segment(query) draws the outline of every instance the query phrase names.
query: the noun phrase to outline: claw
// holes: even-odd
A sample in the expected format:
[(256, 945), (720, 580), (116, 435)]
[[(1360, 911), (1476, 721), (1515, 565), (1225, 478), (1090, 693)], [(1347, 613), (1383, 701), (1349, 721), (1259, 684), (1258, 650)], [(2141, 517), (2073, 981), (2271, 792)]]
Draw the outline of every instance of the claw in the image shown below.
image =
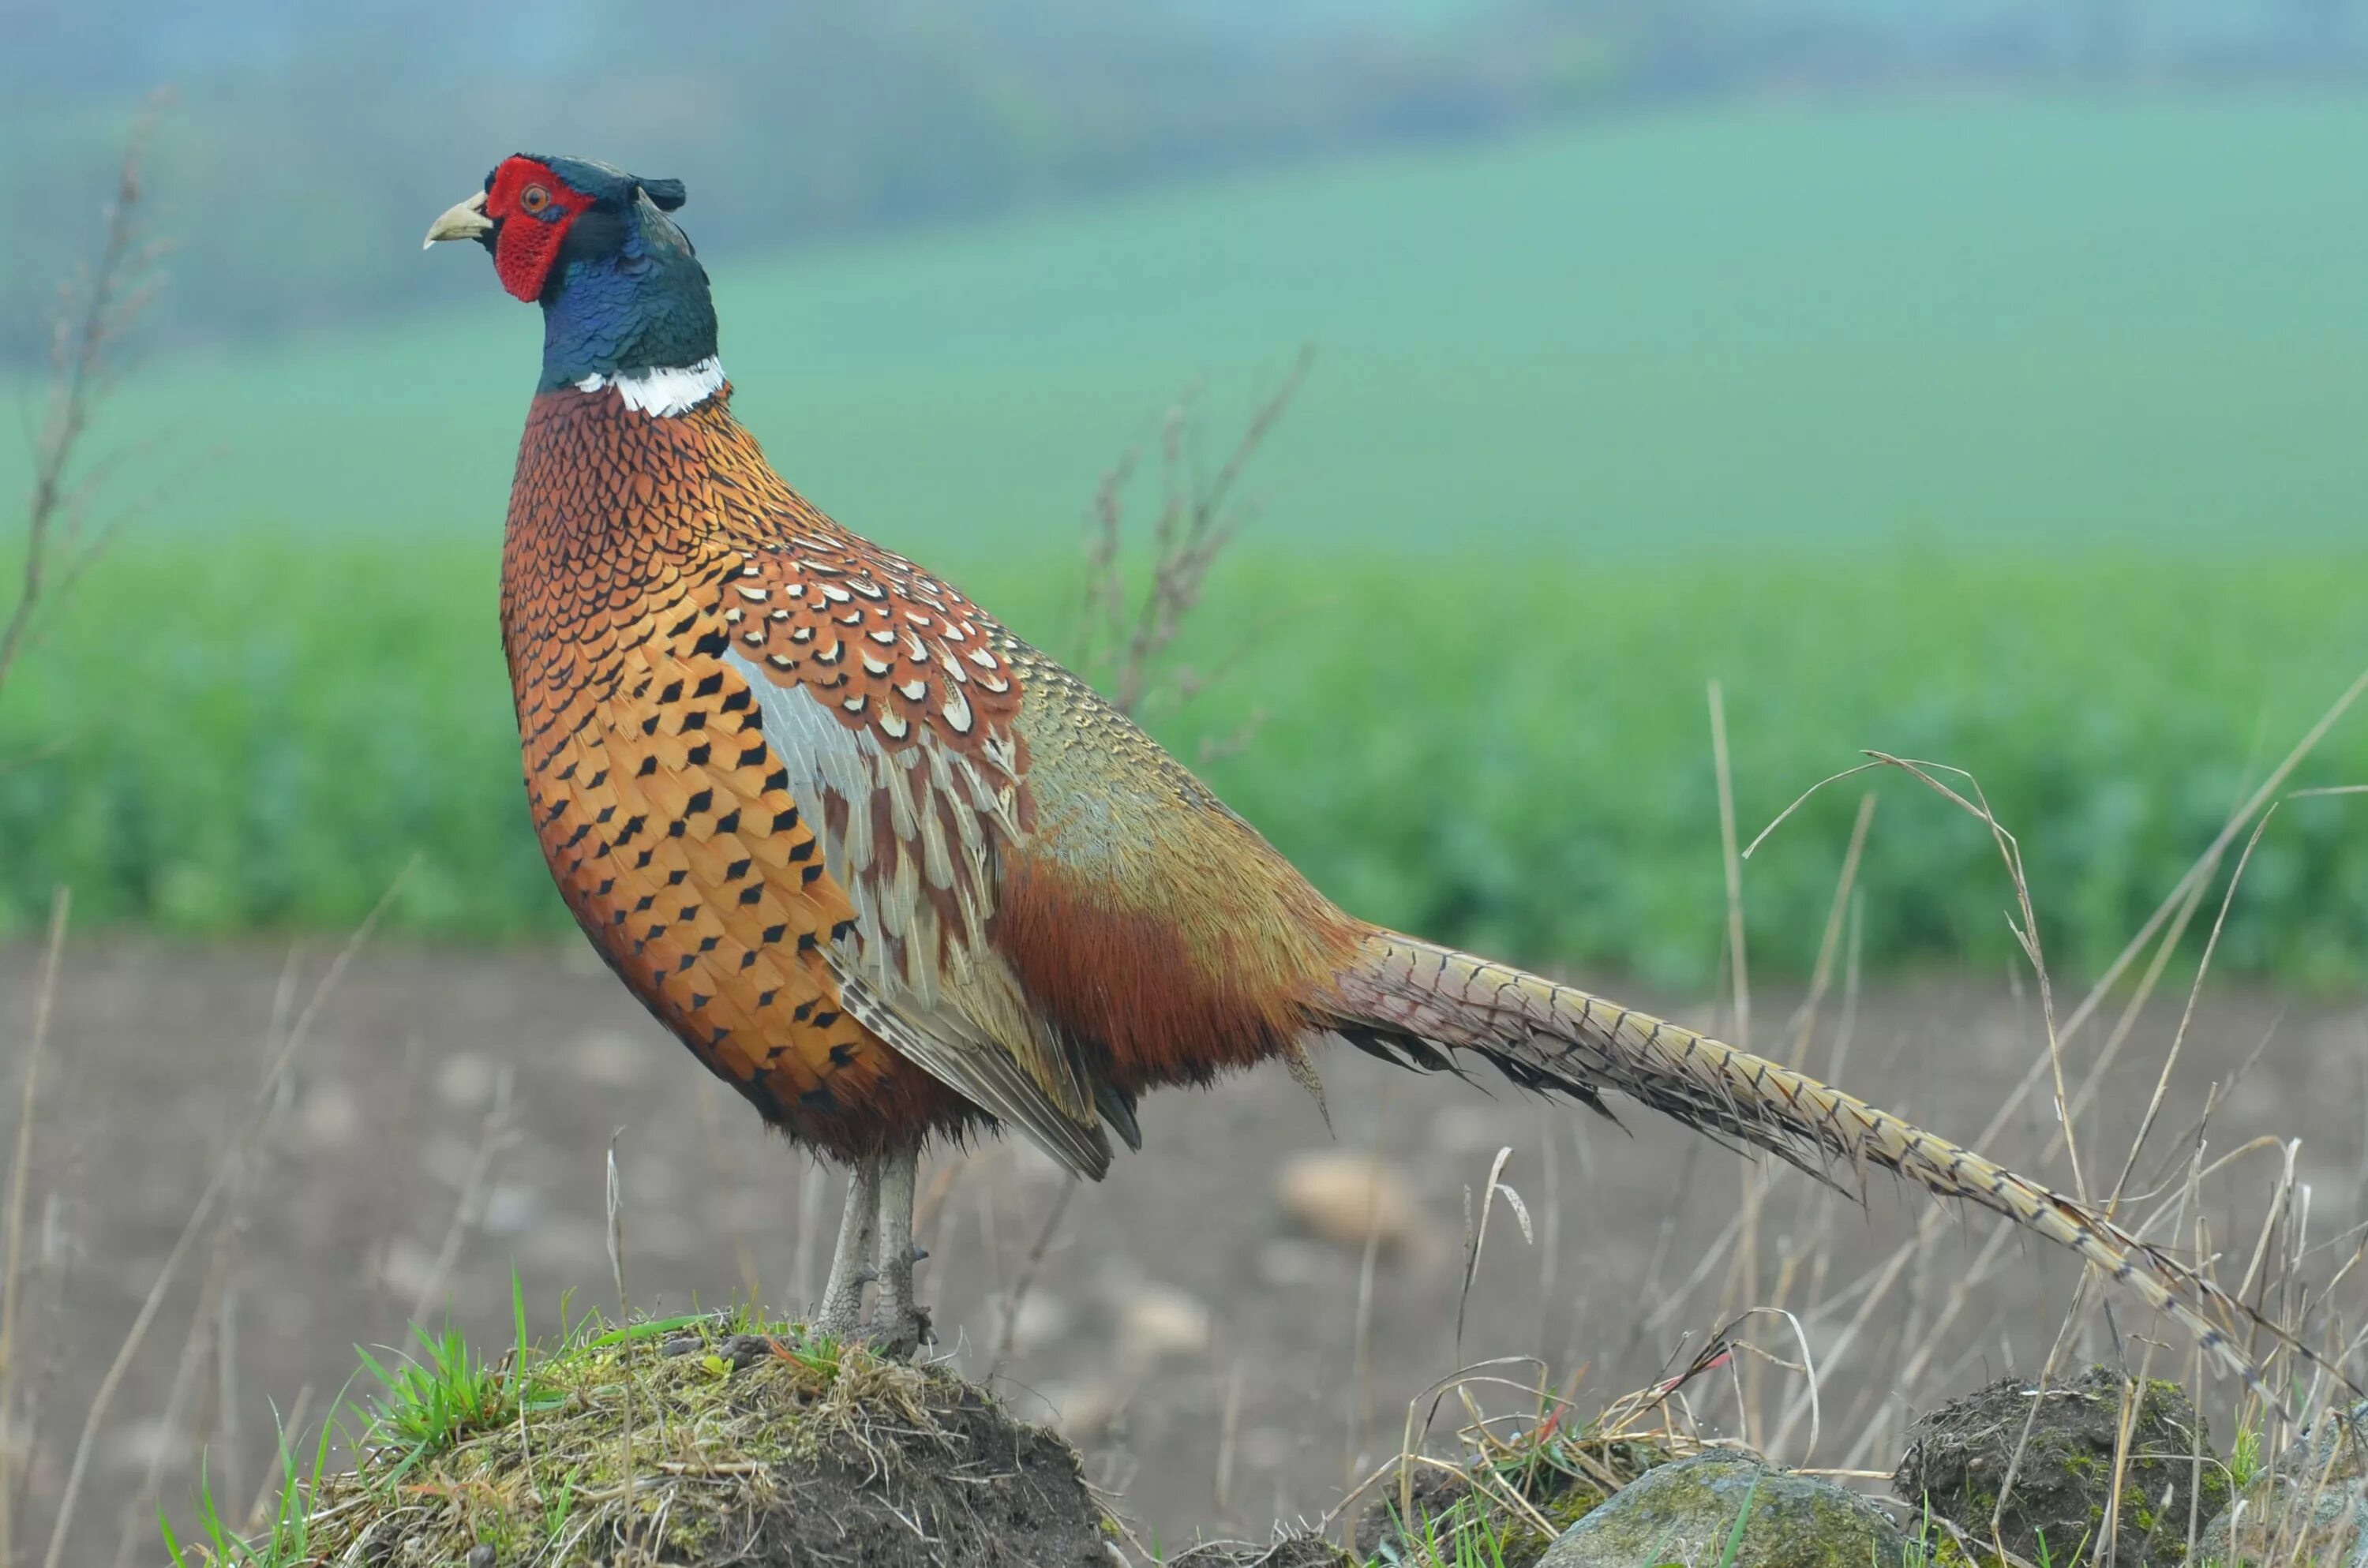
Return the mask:
[(905, 1312), (876, 1318), (854, 1335), (882, 1358), (901, 1360), (916, 1356), (923, 1346), (935, 1343), (930, 1312), (925, 1308), (915, 1306)]

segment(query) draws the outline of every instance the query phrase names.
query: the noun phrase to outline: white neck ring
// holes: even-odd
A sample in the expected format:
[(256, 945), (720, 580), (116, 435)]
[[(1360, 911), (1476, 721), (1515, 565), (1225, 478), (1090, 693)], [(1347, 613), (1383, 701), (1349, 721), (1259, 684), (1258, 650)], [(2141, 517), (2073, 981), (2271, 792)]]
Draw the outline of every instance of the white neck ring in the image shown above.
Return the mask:
[(689, 367), (636, 369), (611, 375), (593, 374), (574, 383), (581, 391), (593, 393), (613, 386), (630, 409), (660, 417), (675, 417), (689, 412), (721, 390), (726, 379), (719, 358), (712, 356)]

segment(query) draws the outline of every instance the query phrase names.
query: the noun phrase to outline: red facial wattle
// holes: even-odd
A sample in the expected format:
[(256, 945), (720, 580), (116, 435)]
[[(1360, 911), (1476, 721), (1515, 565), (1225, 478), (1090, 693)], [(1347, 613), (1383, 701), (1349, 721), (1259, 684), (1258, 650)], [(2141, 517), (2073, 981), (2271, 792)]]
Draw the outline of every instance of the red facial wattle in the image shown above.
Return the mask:
[(549, 168), (531, 159), (513, 157), (497, 169), (485, 205), (486, 215), (501, 222), (494, 251), (496, 271), (505, 289), (518, 300), (531, 302), (541, 297), (567, 232), (586, 200), (558, 180)]

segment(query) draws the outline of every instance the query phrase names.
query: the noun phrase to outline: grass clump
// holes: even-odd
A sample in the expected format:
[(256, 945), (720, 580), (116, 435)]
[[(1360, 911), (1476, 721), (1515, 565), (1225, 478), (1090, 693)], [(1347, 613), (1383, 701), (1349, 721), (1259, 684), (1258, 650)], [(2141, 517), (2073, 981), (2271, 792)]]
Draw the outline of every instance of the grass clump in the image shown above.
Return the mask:
[(379, 1380), (386, 1392), (372, 1403), (369, 1439), (389, 1450), (403, 1450), (397, 1472), (405, 1471), (426, 1456), (474, 1433), (503, 1426), (515, 1415), (522, 1403), (518, 1358), (489, 1363), (453, 1329), (434, 1336), (414, 1326), (420, 1353), (390, 1369), (368, 1350), (359, 1352), (364, 1369)]
[(1511, 1436), (1476, 1430), (1462, 1463), (1408, 1460), (1382, 1480), (1382, 1494), (1367, 1507), (1354, 1535), (1359, 1560), (1370, 1568), (1531, 1568), (1558, 1537), (1616, 1491), (1679, 1454), (1673, 1443), (1692, 1447), (1667, 1433), (1635, 1431), (1613, 1417), (1573, 1427), (1556, 1414)]
[(313, 1546), (313, 1504), (323, 1484), (329, 1458), (333, 1428), (325, 1424), (313, 1452), (310, 1469), (301, 1465), (283, 1430), (279, 1443), (279, 1483), (264, 1494), (271, 1513), (242, 1528), (224, 1521), (207, 1471), (199, 1470), (195, 1532), (186, 1546), (165, 1517), (158, 1523), (174, 1568), (225, 1565), (229, 1568), (295, 1568), (319, 1561)]

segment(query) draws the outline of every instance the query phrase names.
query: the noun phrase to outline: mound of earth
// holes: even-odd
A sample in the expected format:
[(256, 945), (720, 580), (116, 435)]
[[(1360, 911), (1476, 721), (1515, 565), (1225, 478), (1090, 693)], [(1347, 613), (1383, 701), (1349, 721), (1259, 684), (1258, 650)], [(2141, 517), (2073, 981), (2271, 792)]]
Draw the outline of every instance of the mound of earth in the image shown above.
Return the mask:
[(880, 1359), (860, 1347), (796, 1335), (739, 1332), (712, 1320), (679, 1320), (576, 1334), (558, 1352), (484, 1367), (435, 1356), (381, 1400), (364, 1458), (354, 1472), (319, 1480), (306, 1512), (306, 1559), (379, 1565), (666, 1563), (940, 1568), (944, 1563), (1108, 1568), (1110, 1520), (1080, 1476), (1076, 1453), (1051, 1432), (1017, 1421), (985, 1392), (939, 1369)]

